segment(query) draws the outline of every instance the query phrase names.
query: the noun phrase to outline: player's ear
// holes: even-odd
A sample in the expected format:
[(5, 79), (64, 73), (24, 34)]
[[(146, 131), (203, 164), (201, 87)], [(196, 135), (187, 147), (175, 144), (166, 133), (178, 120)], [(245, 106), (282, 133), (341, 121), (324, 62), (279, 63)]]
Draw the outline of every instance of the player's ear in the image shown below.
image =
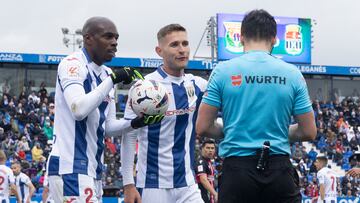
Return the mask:
[(90, 34), (84, 34), (83, 36), (84, 44), (86, 44), (91, 45), (92, 43), (92, 39)]
[(161, 57), (163, 57), (162, 54), (162, 49), (158, 46), (156, 46), (155, 50), (157, 54)]
[(271, 40), (271, 47), (273, 47), (276, 43), (276, 37), (272, 37)]
[(240, 37), (240, 41), (243, 46), (244, 46), (245, 38), (242, 34)]

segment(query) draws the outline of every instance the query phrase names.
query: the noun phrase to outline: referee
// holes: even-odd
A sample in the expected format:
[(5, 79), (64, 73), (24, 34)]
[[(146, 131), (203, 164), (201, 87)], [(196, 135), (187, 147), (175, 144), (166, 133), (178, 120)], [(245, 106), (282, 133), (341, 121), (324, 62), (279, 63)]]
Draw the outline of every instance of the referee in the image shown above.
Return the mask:
[[(224, 158), (222, 182), (219, 192), (219, 202), (224, 203), (271, 202), (285, 202), (294, 203), (301, 202), (301, 195), (299, 189), (299, 178), (289, 159), (290, 151), (289, 142), (297, 142), (313, 140), (316, 134), (316, 128), (312, 109), (305, 80), (299, 70), (294, 66), (272, 56), (271, 51), (276, 41), (277, 26), (274, 17), (264, 10), (253, 10), (244, 17), (241, 28), (241, 42), (244, 47), (244, 54), (231, 60), (218, 64), (211, 74), (208, 86), (203, 98), (199, 111), (196, 126), (197, 133), (201, 136), (205, 136), (213, 138), (224, 138), (219, 147), (219, 155)], [(215, 122), (219, 109), (222, 109), (224, 127)], [(291, 115), (298, 123), (291, 126)]]

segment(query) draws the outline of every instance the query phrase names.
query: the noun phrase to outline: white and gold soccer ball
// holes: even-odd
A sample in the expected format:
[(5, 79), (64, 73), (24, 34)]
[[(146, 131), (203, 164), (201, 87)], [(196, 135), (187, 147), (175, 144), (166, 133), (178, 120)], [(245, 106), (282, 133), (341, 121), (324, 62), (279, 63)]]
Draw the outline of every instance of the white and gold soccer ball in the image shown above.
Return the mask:
[(151, 80), (139, 80), (130, 88), (129, 95), (130, 105), (135, 114), (139, 116), (143, 114), (150, 115), (154, 115), (165, 114), (168, 108), (169, 104), (169, 99), (167, 91), (165, 87), (158, 82)]

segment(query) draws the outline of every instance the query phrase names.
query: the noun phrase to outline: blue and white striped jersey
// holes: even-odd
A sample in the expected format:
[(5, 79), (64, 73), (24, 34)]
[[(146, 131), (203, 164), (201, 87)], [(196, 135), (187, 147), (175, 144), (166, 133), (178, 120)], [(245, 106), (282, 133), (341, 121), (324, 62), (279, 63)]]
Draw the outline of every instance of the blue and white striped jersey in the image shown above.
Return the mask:
[(75, 106), (71, 106), (67, 103), (70, 97), (76, 97), (80, 92), (67, 92), (69, 87), (75, 85), (79, 88), (84, 91), (86, 95), (93, 91), (97, 87), (106, 79), (111, 72), (111, 69), (103, 65), (99, 66), (92, 62), (87, 54), (85, 48), (83, 50), (70, 55), (63, 59), (59, 65), (58, 70), (55, 98), (55, 113), (54, 130), (55, 138), (54, 148), (49, 161), (49, 175), (55, 175), (50, 172), (58, 167), (60, 175), (65, 174), (85, 174), (100, 180), (103, 166), (102, 160), (103, 160), (105, 125), (108, 114), (115, 115), (114, 92), (113, 87), (101, 102), (99, 106), (92, 101), (88, 101), (94, 105), (84, 119), (76, 118), (73, 113), (77, 110)]
[[(165, 86), (169, 94), (169, 107), (164, 118), (160, 123), (141, 128), (130, 133), (136, 132), (139, 144), (138, 160), (137, 165), (138, 170), (137, 177), (137, 187), (142, 188), (178, 188), (188, 186), (195, 184), (194, 173), (195, 161), (194, 157), (195, 143), (195, 124), (197, 116), (197, 112), (202, 96), (207, 84), (207, 81), (191, 74), (186, 74), (181, 77), (176, 77), (166, 74), (160, 66), (156, 71), (145, 76), (146, 79), (154, 80)], [(134, 119), (136, 116), (130, 107), (128, 102), (125, 111), (124, 119)], [(128, 135), (124, 134), (124, 139)]]
[(29, 177), (25, 174), (21, 172), (16, 176), (15, 177), (15, 183), (17, 190), (18, 193), (23, 202), (25, 202), (29, 195), (29, 184), (31, 184), (31, 181)]

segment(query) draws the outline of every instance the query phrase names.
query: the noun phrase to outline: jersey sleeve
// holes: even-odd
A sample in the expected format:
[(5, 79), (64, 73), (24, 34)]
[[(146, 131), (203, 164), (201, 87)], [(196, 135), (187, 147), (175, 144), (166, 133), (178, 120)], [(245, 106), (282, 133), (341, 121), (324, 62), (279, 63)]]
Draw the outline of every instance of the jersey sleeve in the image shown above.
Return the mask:
[(195, 83), (198, 88), (199, 86), (199, 88), (201, 92), (205, 92), (207, 85), (208, 84), (207, 80), (204, 79), (198, 76), (195, 76)]
[(310, 112), (311, 111), (312, 111), (311, 103), (310, 99), (306, 82), (303, 76), (300, 71), (297, 71), (296, 73), (295, 86), (295, 95), (294, 104), (293, 115), (298, 115)]
[(24, 174), (21, 178), (22, 182), (23, 182), (27, 185), (29, 185), (31, 182), (30, 178), (26, 175)]
[(10, 184), (15, 184), (15, 178), (12, 170), (8, 170), (8, 179)]
[(58, 79), (61, 86), (62, 90), (64, 90), (69, 86), (75, 84), (77, 84), (83, 86), (83, 82), (86, 78), (87, 74), (87, 70), (86, 69), (81, 63), (79, 59), (70, 56), (62, 60), (58, 67)]
[(222, 65), (218, 65), (212, 72), (209, 79), (205, 93), (204, 93), (202, 102), (215, 107), (220, 108), (221, 106), (221, 96), (222, 90), (221, 92), (222, 86), (222, 82), (221, 78), (220, 67), (218, 67)]
[(325, 184), (325, 174), (321, 173), (318, 173), (317, 179), (318, 177), (319, 184)]
[(201, 174), (206, 174), (206, 167), (205, 163), (201, 158), (197, 163), (195, 170), (195, 172), (197, 176)]

